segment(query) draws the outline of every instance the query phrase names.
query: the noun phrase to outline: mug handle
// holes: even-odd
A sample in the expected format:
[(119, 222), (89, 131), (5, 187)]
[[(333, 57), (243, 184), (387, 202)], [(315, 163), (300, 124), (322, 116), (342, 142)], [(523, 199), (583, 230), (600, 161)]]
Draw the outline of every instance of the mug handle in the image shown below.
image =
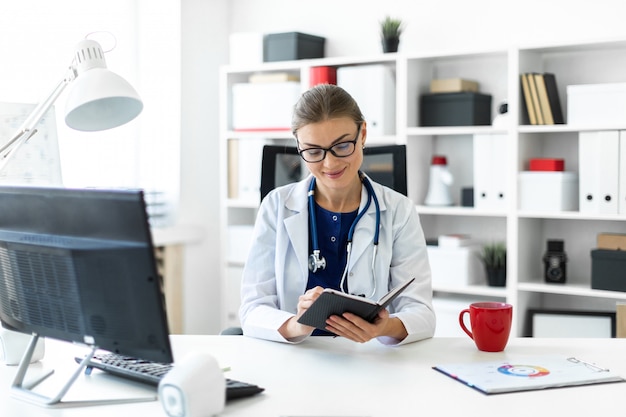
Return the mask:
[(459, 323), (463, 331), (473, 340), (473, 335), (471, 331), (467, 328), (464, 322), (464, 316), (467, 312), (468, 315), (471, 311), (469, 309), (465, 309), (460, 312), (459, 317)]

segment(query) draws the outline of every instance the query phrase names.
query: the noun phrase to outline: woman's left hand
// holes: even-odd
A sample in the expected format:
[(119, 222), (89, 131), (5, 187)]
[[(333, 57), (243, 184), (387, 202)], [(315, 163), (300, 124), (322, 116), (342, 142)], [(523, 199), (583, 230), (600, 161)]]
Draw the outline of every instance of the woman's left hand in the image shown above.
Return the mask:
[(402, 340), (408, 335), (401, 320), (395, 317), (390, 317), (388, 310), (384, 309), (378, 315), (376, 319), (371, 323), (352, 313), (345, 313), (341, 316), (334, 315), (328, 318), (326, 322), (327, 325), (326, 330), (356, 342), (363, 343), (380, 336), (387, 336)]

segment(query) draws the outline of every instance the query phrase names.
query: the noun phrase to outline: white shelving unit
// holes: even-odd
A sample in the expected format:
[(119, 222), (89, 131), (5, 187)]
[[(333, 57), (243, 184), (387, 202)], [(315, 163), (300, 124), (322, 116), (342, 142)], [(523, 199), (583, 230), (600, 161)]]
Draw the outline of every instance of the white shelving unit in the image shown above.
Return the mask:
[[(228, 161), (228, 140), (269, 140), (277, 142), (293, 140), (287, 132), (236, 132), (231, 129), (232, 84), (246, 81), (249, 75), (259, 72), (288, 72), (300, 75), (302, 92), (309, 87), (309, 67), (384, 64), (396, 70), (396, 135), (368, 139), (369, 144), (398, 143), (407, 144), (407, 159), (409, 196), (416, 204), (427, 238), (452, 233), (465, 233), (480, 241), (505, 241), (507, 246), (507, 287), (499, 288), (478, 285), (459, 287), (434, 286), (435, 297), (457, 299), (464, 303), (486, 299), (504, 300), (515, 305), (514, 334), (523, 335), (527, 309), (540, 308), (591, 310), (614, 310), (616, 302), (626, 300), (626, 293), (591, 289), (591, 250), (595, 248), (597, 234), (601, 232), (626, 233), (626, 215), (592, 215), (575, 212), (531, 212), (519, 210), (517, 177), (531, 157), (564, 158), (567, 171), (578, 171), (578, 133), (587, 130), (626, 130), (626, 117), (623, 125), (578, 127), (569, 125), (520, 125), (523, 113), (519, 75), (524, 72), (553, 72), (556, 76), (562, 109), (567, 120), (566, 85), (626, 82), (626, 40), (608, 40), (578, 44), (535, 45), (491, 51), (466, 51), (436, 55), (412, 55), (388, 54), (371, 57), (331, 58), (260, 64), (249, 67), (223, 67), (221, 71), (221, 116), (220, 143), (221, 161)], [(496, 114), (499, 103), (508, 102), (509, 125), (503, 127), (481, 126), (419, 127), (419, 96), (428, 92), (431, 79), (457, 77), (479, 81), (480, 92), (492, 95), (492, 115)], [(499, 210), (486, 210), (459, 206), (461, 188), (473, 186), (472, 140), (475, 134), (500, 134), (507, 139), (506, 172), (499, 173), (506, 179), (507, 206)], [(258, 202), (228, 199), (228, 167), (226, 163), (221, 170), (222, 223), (224, 295), (223, 326), (236, 325), (239, 299), (238, 284), (243, 261), (229, 259), (226, 248), (234, 244), (227, 243), (229, 226), (253, 224)], [(457, 206), (440, 208), (424, 206), (431, 158), (434, 153), (446, 155), (455, 180), (452, 190)], [(564, 239), (567, 256), (567, 282), (563, 284), (544, 284), (542, 259), (547, 239)], [(244, 248), (250, 242), (236, 242), (235, 248)]]

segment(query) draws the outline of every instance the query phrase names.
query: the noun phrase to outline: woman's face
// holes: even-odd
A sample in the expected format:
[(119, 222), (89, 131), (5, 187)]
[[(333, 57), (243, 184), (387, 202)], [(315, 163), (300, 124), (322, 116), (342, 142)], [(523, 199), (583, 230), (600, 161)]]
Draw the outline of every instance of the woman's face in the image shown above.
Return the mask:
[[(298, 130), (298, 147), (300, 151), (306, 150), (305, 159), (320, 158), (324, 148), (327, 150), (324, 159), (318, 162), (307, 162), (307, 167), (316, 178), (318, 187), (340, 191), (348, 188), (359, 180), (357, 175), (363, 160), (363, 149), (366, 138), (366, 122), (356, 123), (350, 118), (342, 117), (305, 125)], [(328, 149), (335, 146), (331, 149), (340, 155), (346, 154), (354, 149), (353, 153), (348, 156), (342, 157), (335, 156)]]

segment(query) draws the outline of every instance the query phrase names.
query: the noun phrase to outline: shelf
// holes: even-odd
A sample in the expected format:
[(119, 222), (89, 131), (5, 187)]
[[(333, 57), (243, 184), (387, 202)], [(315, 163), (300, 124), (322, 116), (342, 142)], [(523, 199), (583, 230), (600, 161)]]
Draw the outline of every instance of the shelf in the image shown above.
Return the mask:
[(445, 286), (437, 285), (433, 284), (433, 291), (435, 292), (463, 295), (483, 296), (488, 297), (497, 297), (506, 298), (506, 287), (495, 287), (481, 286), (475, 285), (459, 287), (460, 286)]
[(287, 139), (294, 140), (294, 137), (291, 131), (285, 130), (274, 130), (268, 131), (264, 130), (254, 131), (231, 131), (226, 132), (225, 137), (228, 139), (265, 139), (269, 138), (274, 139)]
[(626, 130), (626, 124), (606, 125), (601, 125), (591, 126), (589, 125), (581, 126), (562, 124), (556, 125), (523, 125), (518, 127), (517, 129), (519, 133), (556, 133), (569, 132), (576, 133), (586, 131), (596, 131), (619, 130)]
[(177, 225), (169, 227), (155, 227), (151, 228), (154, 246), (163, 246), (181, 244), (190, 244), (199, 242), (204, 239), (206, 234), (202, 227), (195, 225)]
[(626, 292), (599, 290), (592, 289), (588, 286), (572, 284), (558, 284), (530, 283), (520, 282), (518, 285), (518, 290), (527, 292), (547, 294), (553, 294), (568, 295), (582, 297), (609, 298), (609, 299), (626, 300)]
[(255, 209), (259, 207), (260, 203), (258, 200), (246, 199), (228, 199), (226, 203), (226, 206), (230, 208), (238, 208)]
[(453, 126), (449, 127), (407, 127), (407, 135), (414, 136), (439, 136), (462, 135), (487, 134), (503, 134), (508, 133), (506, 129), (499, 128), (495, 128), (491, 126)]
[(618, 215), (620, 214), (612, 215), (574, 212), (575, 211), (565, 212), (548, 212), (522, 211), (518, 211), (518, 218), (555, 219), (584, 220), (616, 221), (626, 221), (626, 215)]
[(235, 66), (231, 65), (222, 67), (224, 71), (230, 74), (247, 74), (257, 72), (288, 71), (293, 71), (318, 66), (346, 66), (357, 65), (380, 64), (386, 64), (395, 65), (398, 58), (398, 54), (375, 54), (375, 55), (355, 57), (340, 57), (326, 58), (306, 59), (287, 61), (260, 63), (255, 65)]
[(471, 207), (452, 206), (448, 207), (438, 207), (432, 206), (416, 205), (416, 209), (419, 214), (445, 215), (446, 216), (466, 216), (489, 217), (507, 217), (506, 213), (502, 211), (482, 210)]
[[(567, 85), (626, 82), (626, 39), (591, 42), (524, 46), (483, 51), (425, 52), (408, 56), (401, 54), (382, 54), (360, 57), (342, 57), (259, 64), (246, 67), (226, 67), (222, 69), (220, 107), (227, 110), (221, 115), (220, 150), (225, 161), (228, 139), (261, 139), (294, 140), (290, 131), (238, 132), (224, 130), (229, 124), (229, 89), (234, 83), (245, 82), (250, 74), (257, 72), (285, 71), (300, 74), (302, 91), (308, 88), (309, 68), (315, 66), (352, 66), (383, 63), (395, 70), (395, 135), (375, 136), (369, 132), (367, 145), (407, 144), (408, 195), (415, 203), (426, 237), (455, 233), (469, 234), (476, 241), (504, 241), (507, 245), (509, 266), (506, 289), (476, 285), (464, 287), (432, 285), (436, 298), (463, 296), (470, 299), (495, 298), (514, 304), (519, 314), (511, 332), (521, 336), (527, 308), (549, 307), (546, 296), (571, 304), (564, 306), (583, 310), (597, 303), (612, 304), (612, 300), (626, 300), (626, 292), (592, 290), (588, 285), (541, 283), (541, 263), (546, 239), (564, 239), (570, 262), (570, 282), (588, 282), (587, 272), (591, 269), (589, 251), (593, 249), (597, 233), (609, 230), (626, 234), (626, 214), (612, 215), (574, 211), (544, 212), (518, 209), (519, 175), (526, 167), (530, 158), (564, 158), (567, 171), (579, 172), (579, 132), (626, 130), (626, 120), (611, 124), (582, 125), (520, 125), (523, 102), (519, 74), (527, 72), (553, 72), (556, 76), (562, 109), (567, 117)], [(509, 115), (506, 125), (490, 126), (420, 126), (420, 96), (428, 92), (432, 78), (461, 78), (477, 80), (481, 92), (492, 96), (492, 119), (502, 101), (507, 100)], [(451, 189), (455, 204), (460, 204), (461, 189), (475, 186), (474, 135), (503, 135), (507, 145), (491, 158), (489, 181), (497, 182), (508, 201), (506, 206), (493, 205), (494, 209), (455, 206), (437, 207), (422, 205), (428, 190), (432, 155), (446, 155), (454, 180)], [(219, 220), (222, 230), (230, 225), (252, 224), (259, 202), (236, 200), (221, 196), (226, 218)], [(222, 262), (224, 280), (228, 280), (228, 272), (242, 266), (223, 257)], [(226, 190), (228, 169), (226, 165), (220, 172), (223, 178), (222, 190)], [(236, 315), (237, 306), (229, 306), (223, 316)], [(522, 282), (519, 277), (537, 277), (535, 282)], [(233, 285), (225, 281), (225, 288)]]

